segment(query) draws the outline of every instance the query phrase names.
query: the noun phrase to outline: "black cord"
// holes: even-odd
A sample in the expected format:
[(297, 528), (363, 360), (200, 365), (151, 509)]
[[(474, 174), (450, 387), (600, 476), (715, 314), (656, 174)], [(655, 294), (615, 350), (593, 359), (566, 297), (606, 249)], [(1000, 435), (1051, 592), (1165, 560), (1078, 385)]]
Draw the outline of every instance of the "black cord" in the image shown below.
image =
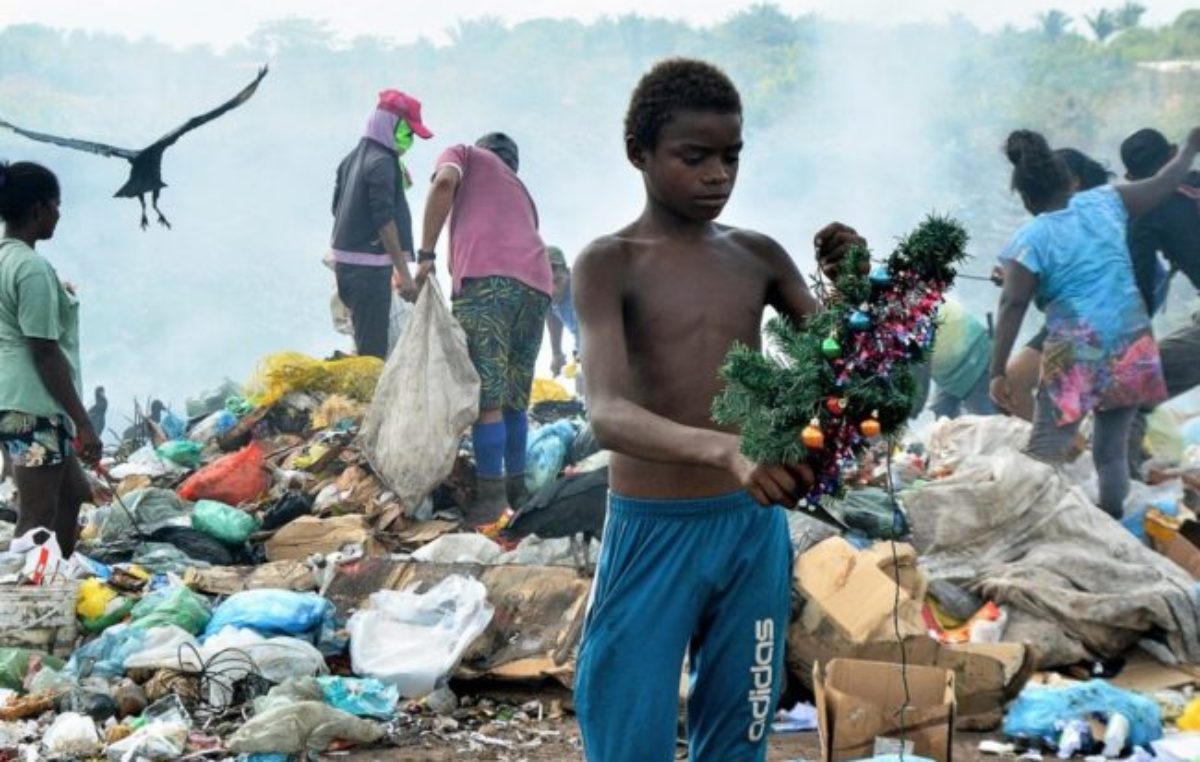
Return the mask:
[(886, 461), (888, 493), (892, 510), (892, 531), (889, 539), (892, 553), (895, 594), (892, 616), (894, 631), (899, 649), (901, 669), (901, 679), (904, 692), (904, 701), (899, 711), (899, 761), (904, 762), (905, 752), (906, 714), (911, 704), (911, 696), (908, 678), (908, 669), (906, 647), (900, 631), (899, 612), (901, 596), (899, 559), (896, 538), (897, 529), (901, 513), (895, 494), (892, 465), (892, 453), (895, 446), (894, 440), (889, 436), (887, 443)]
[[(169, 670), (172, 678), (177, 676), (197, 680), (197, 697), (192, 710), (196, 713), (205, 712), (214, 714), (229, 710), (234, 703), (236, 685), (248, 677), (266, 683), (252, 657), (246, 651), (236, 648), (228, 648), (218, 651), (206, 660), (195, 643), (182, 643), (178, 649), (177, 656), (179, 668)], [(208, 697), (214, 686), (228, 699), (226, 704), (213, 704)], [(183, 656), (188, 650), (193, 658), (186, 663)]]

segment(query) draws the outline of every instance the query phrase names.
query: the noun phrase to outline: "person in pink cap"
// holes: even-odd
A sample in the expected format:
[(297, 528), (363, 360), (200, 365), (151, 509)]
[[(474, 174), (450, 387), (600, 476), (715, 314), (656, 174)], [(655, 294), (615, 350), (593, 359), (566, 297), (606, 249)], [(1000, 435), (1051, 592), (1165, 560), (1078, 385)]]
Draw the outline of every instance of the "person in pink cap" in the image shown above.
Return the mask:
[(397, 292), (407, 301), (415, 301), (420, 285), (409, 269), (413, 250), (412, 221), (404, 190), (413, 183), (399, 158), (410, 149), (417, 137), (428, 139), (433, 136), (422, 120), (420, 101), (402, 92), (389, 89), (380, 93), (377, 105), (359, 142), (338, 167), (332, 205), (334, 220), (331, 243), (338, 295), (349, 310), (357, 354), (385, 358), (388, 346), (388, 333), (394, 272)]

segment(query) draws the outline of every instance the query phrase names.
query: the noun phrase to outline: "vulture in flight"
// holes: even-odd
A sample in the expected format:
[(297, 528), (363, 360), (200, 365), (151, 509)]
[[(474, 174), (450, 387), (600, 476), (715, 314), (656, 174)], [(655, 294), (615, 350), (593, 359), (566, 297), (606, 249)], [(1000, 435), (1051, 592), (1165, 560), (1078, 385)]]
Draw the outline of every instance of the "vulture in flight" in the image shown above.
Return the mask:
[(192, 118), (146, 147), (139, 150), (120, 148), (104, 144), (28, 131), (2, 120), (0, 125), (31, 139), (109, 157), (121, 157), (131, 164), (129, 179), (114, 195), (123, 198), (137, 198), (142, 206), (141, 226), (144, 231), (148, 224), (145, 199), (146, 194), (151, 194), (151, 204), (158, 217), (158, 223), (170, 229), (170, 224), (157, 205), (161, 189), (167, 186), (162, 179), (161, 167), (164, 151), (185, 134), (217, 118), (247, 101), (255, 92), (259, 84), (269, 71), (265, 64), (258, 72), (254, 80), (229, 101), (206, 113)]

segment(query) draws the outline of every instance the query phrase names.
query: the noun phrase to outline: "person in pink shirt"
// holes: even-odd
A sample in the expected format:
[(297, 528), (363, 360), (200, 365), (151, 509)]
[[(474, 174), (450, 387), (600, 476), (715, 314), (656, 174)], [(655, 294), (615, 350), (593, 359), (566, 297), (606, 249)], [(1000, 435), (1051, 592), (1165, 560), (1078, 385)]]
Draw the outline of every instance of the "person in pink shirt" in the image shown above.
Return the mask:
[(425, 210), (418, 282), (426, 278), (436, 259), (435, 249), (442, 229), (449, 217), (450, 241), (449, 271), (451, 276), (454, 313), (466, 333), (470, 356), (481, 378), (480, 418), (472, 430), (478, 480), (477, 498), (464, 515), (469, 524), (482, 525), (496, 521), (507, 505), (519, 506), (526, 496), (524, 486), (528, 409), (536, 360), (541, 346), (542, 329), (553, 291), (553, 280), (544, 242), (539, 235), (537, 208), (518, 174), (519, 155), (516, 143), (504, 133), (491, 133), (479, 139), (474, 146), (458, 145), (448, 148), (439, 156)]

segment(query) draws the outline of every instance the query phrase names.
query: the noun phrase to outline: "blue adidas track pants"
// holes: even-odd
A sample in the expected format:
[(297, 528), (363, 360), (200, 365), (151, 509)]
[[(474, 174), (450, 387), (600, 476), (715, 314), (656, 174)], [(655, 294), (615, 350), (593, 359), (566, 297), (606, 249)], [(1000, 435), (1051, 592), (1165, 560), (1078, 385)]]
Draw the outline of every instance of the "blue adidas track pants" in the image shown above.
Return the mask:
[(790, 606), (792, 548), (782, 507), (762, 508), (745, 492), (688, 501), (638, 500), (611, 495), (600, 558), (577, 665), (576, 704), (587, 762), (672, 762), (675, 753), (680, 677), (685, 651), (689, 654), (690, 682), (686, 711), (692, 762), (758, 762), (766, 759), (766, 742), (779, 693)]

